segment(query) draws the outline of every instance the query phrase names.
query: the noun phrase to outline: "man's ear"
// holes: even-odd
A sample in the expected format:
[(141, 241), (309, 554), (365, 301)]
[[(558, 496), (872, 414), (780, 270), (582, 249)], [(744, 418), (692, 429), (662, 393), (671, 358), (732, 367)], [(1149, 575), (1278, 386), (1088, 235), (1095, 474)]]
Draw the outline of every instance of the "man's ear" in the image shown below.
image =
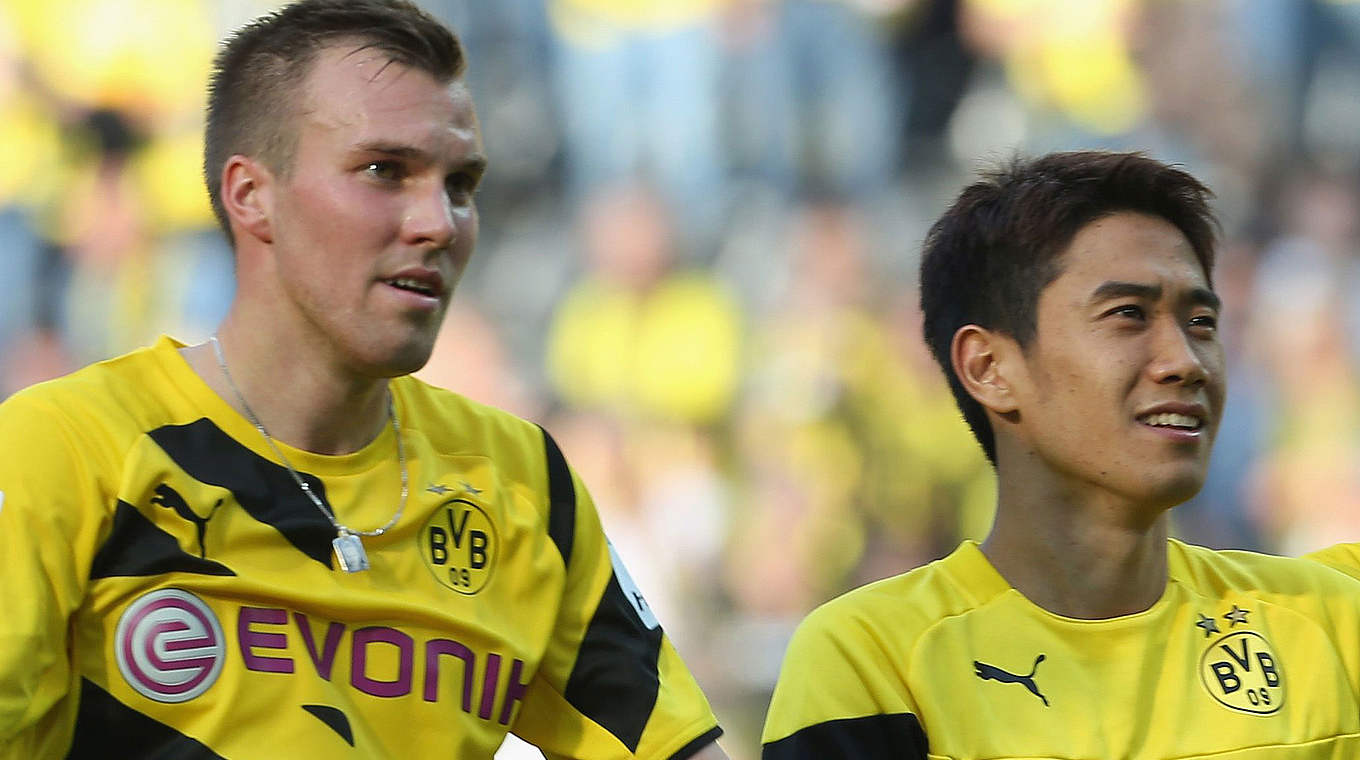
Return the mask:
[(272, 218), (273, 210), (272, 197), (275, 179), (273, 173), (258, 160), (239, 154), (230, 157), (225, 163), (222, 170), (221, 199), (237, 239), (248, 234), (264, 243), (272, 243)]
[(975, 325), (965, 325), (955, 332), (951, 345), (951, 359), (954, 371), (962, 385), (978, 403), (999, 415), (1005, 415), (1015, 411), (1018, 406), (1015, 390), (1015, 378), (1010, 376), (1016, 369), (1014, 360), (1018, 357), (1018, 347), (1014, 340), (1003, 334)]

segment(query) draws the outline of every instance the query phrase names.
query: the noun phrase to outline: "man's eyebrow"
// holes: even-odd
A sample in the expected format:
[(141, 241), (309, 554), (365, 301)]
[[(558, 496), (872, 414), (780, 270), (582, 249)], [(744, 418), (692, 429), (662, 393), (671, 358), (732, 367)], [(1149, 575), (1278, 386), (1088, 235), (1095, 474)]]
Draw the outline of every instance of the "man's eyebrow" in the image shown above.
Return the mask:
[[(1093, 304), (1107, 300), (1125, 297), (1133, 297), (1151, 301), (1162, 298), (1163, 290), (1160, 285), (1120, 281), (1106, 281), (1096, 288), (1089, 301)], [(1188, 299), (1191, 303), (1208, 307), (1217, 310), (1221, 308), (1221, 298), (1211, 290), (1201, 287), (1193, 287), (1188, 294)]]
[(1222, 301), (1218, 295), (1209, 289), (1197, 287), (1192, 290), (1189, 295), (1191, 302), (1197, 305), (1202, 305), (1217, 311), (1221, 309)]
[[(358, 153), (375, 153), (427, 163), (432, 162), (432, 154), (420, 148), (406, 144), (382, 142), (367, 142), (354, 145), (354, 151)], [(460, 170), (480, 175), (485, 171), (487, 164), (487, 159), (481, 152), (473, 152), (464, 156), (458, 163)]]
[(1133, 297), (1151, 301), (1159, 299), (1163, 292), (1160, 285), (1120, 281), (1105, 281), (1094, 290), (1089, 300), (1093, 304), (1112, 299), (1129, 297)]

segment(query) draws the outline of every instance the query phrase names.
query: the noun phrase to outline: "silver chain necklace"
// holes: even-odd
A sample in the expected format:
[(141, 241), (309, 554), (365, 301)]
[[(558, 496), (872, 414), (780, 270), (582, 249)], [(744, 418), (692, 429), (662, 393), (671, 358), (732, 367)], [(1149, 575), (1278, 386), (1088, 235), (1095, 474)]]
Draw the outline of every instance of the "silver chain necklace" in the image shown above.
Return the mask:
[(407, 463), (398, 418), (395, 412), (393, 397), (389, 390), (387, 401), (387, 408), (396, 439), (401, 481), (401, 494), (399, 506), (389, 521), (381, 527), (370, 530), (354, 530), (339, 522), (334, 513), (310, 487), (279, 448), (246, 401), (228, 369), (220, 343), (215, 334), (208, 338), (213, 347), (219, 367), (249, 420), (260, 433), (270, 448), (283, 464), (301, 490), (336, 529), (337, 535), (332, 542), (335, 555), (342, 570), (353, 573), (369, 569), (370, 564), (360, 537), (376, 537), (384, 534), (395, 525), (402, 515), (407, 502), (409, 489)]

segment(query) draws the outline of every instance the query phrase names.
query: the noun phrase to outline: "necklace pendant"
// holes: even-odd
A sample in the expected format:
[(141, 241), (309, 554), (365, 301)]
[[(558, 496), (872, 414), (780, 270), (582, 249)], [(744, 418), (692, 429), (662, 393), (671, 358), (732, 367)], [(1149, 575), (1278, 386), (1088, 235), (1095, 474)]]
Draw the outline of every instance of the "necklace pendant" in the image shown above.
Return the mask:
[(369, 561), (360, 536), (342, 530), (332, 542), (334, 552), (340, 567), (344, 572), (351, 573), (361, 572), (370, 568)]

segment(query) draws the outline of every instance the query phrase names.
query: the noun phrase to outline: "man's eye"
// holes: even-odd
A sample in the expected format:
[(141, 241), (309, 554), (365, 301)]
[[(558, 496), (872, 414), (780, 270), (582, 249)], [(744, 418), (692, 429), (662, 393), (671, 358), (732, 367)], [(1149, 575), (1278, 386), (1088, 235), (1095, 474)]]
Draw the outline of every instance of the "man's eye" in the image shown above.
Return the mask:
[(1132, 304), (1126, 304), (1114, 308), (1107, 312), (1108, 315), (1120, 316), (1133, 319), (1142, 320), (1145, 316), (1144, 309), (1140, 306)]
[(1218, 325), (1218, 318), (1214, 315), (1199, 315), (1191, 318), (1190, 325), (1197, 328), (1212, 330), (1216, 329)]
[(402, 168), (400, 164), (394, 161), (374, 161), (365, 165), (364, 172), (373, 177), (385, 181), (399, 181), (403, 176)]

